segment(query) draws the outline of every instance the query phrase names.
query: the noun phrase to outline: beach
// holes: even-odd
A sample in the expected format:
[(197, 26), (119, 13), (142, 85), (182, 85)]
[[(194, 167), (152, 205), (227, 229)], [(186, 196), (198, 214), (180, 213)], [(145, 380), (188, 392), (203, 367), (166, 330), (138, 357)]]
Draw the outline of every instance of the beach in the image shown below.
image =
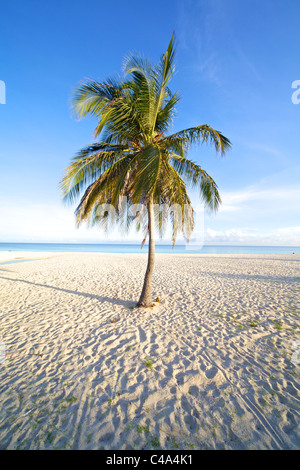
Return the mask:
[(96, 449), (119, 450), (158, 449), (214, 449), (239, 450), (300, 449), (300, 318), (300, 255), (236, 255), (156, 254), (153, 284), (154, 308), (135, 309), (142, 287), (147, 260), (147, 254), (0, 252), (0, 263), (21, 258), (22, 262), (0, 265), (0, 410), (0, 449)]

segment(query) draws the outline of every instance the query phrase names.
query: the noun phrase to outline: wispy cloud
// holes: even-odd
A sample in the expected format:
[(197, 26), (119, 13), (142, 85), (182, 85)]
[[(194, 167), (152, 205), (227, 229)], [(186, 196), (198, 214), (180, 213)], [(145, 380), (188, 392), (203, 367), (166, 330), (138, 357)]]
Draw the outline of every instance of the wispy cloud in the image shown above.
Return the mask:
[(264, 144), (249, 142), (244, 143), (251, 149), (256, 151), (266, 153), (278, 157), (282, 155), (282, 153), (279, 149), (274, 147), (267, 144)]
[[(247, 54), (236, 37), (234, 31), (235, 27), (230, 16), (225, 2), (218, 0), (210, 0), (205, 2), (193, 0), (187, 0), (183, 2), (179, 2), (178, 17), (178, 32), (180, 48), (185, 52), (190, 52), (193, 56), (193, 66), (196, 71), (201, 73), (202, 77), (220, 87), (223, 87), (224, 81), (231, 75), (232, 67), (232, 63), (236, 63), (245, 76), (251, 76), (257, 81), (261, 82), (262, 78), (253, 61)], [(220, 44), (220, 34), (223, 38), (223, 42)]]
[(300, 186), (264, 187), (261, 183), (259, 184), (243, 188), (233, 191), (222, 191), (222, 197), (223, 203), (215, 218), (206, 217), (205, 238), (205, 243), (217, 243), (272, 245), (289, 245), (300, 246), (300, 228), (299, 224), (300, 218)]
[(300, 246), (300, 226), (295, 226), (293, 227), (285, 227), (277, 229), (268, 233), (261, 233), (251, 229), (240, 229), (218, 230), (214, 230), (210, 228), (206, 228), (204, 239), (206, 244), (223, 244), (223, 243), (235, 245), (254, 245), (277, 246)]
[(251, 186), (240, 190), (232, 191), (224, 191), (222, 194), (223, 203), (221, 207), (220, 211), (227, 211), (242, 210), (245, 204), (251, 202), (257, 202), (262, 210), (265, 204), (271, 202), (275, 211), (278, 211), (278, 206), (273, 205), (276, 204), (284, 205), (288, 210), (296, 208), (300, 212), (299, 206), (300, 196), (300, 187), (291, 187), (271, 188), (261, 189), (255, 186)]
[(101, 227), (88, 227), (84, 223), (77, 229), (75, 223), (74, 209), (65, 207), (61, 205), (48, 203), (40, 204), (36, 203), (14, 204), (8, 201), (0, 200), (0, 220), (2, 221), (0, 233), (0, 242), (44, 242), (77, 243), (106, 243), (109, 241), (118, 241), (123, 242), (127, 240), (134, 240), (141, 241), (142, 235), (133, 230), (127, 234), (123, 231), (117, 225), (107, 233)]
[[(271, 188), (262, 189), (259, 185), (232, 191), (222, 191), (223, 204), (214, 218), (206, 217), (204, 226), (205, 243), (214, 243), (282, 245), (300, 245), (300, 225), (294, 221), (300, 221), (300, 188), (296, 186)], [(36, 203), (20, 202), (16, 204), (11, 201), (0, 200), (0, 218), (1, 222), (0, 241), (55, 242), (76, 242), (80, 243), (91, 242), (98, 243), (110, 241), (141, 241), (141, 235), (133, 230), (126, 236), (117, 225), (108, 235), (97, 227), (88, 228), (84, 225), (77, 230), (75, 226), (74, 208), (68, 208), (56, 203)], [(164, 239), (169, 236), (169, 231)]]

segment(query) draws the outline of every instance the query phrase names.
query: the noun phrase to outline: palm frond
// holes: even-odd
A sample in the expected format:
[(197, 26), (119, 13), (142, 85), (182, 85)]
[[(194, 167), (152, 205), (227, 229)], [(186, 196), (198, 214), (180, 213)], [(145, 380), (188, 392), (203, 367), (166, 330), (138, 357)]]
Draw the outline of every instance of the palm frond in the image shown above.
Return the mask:
[(211, 176), (204, 170), (198, 165), (182, 156), (170, 152), (172, 163), (175, 169), (179, 174), (183, 176), (194, 186), (199, 186), (200, 192), (200, 196), (203, 200), (206, 205), (213, 211), (217, 210), (221, 203), (221, 197), (219, 193), (217, 185)]
[(161, 109), (163, 104), (163, 100), (168, 97), (169, 93), (168, 85), (173, 75), (175, 70), (173, 65), (175, 56), (175, 38), (173, 34), (168, 46), (167, 50), (154, 70), (155, 70), (154, 76), (152, 82), (152, 91), (151, 93), (153, 97), (151, 104), (151, 113), (152, 133), (154, 133), (156, 127), (158, 115)]
[(105, 106), (122, 96), (122, 84), (120, 81), (109, 79), (105, 82), (101, 83), (93, 80), (88, 79), (81, 82), (75, 91), (72, 102), (72, 107), (73, 111), (79, 118), (83, 118), (89, 114), (93, 116), (99, 116)]
[(117, 208), (117, 203), (120, 197), (123, 196), (122, 189), (126, 175), (134, 158), (134, 155), (126, 155), (115, 162), (96, 179), (86, 190), (75, 212), (77, 219), (77, 225), (78, 225), (85, 220), (92, 224), (95, 222), (95, 216), (98, 206), (102, 204), (110, 204), (116, 208)]
[(135, 203), (141, 202), (146, 203), (155, 191), (156, 186), (160, 169), (161, 159), (160, 148), (156, 145), (151, 145), (139, 151), (136, 160), (137, 163), (134, 175), (134, 180), (132, 180), (130, 186), (132, 202)]
[(229, 139), (224, 136), (221, 132), (214, 130), (211, 126), (206, 125), (199, 126), (183, 130), (174, 134), (170, 135), (165, 138), (166, 145), (172, 145), (173, 141), (175, 145), (176, 140), (183, 142), (188, 146), (195, 143), (206, 144), (210, 143), (214, 146), (216, 151), (222, 155), (226, 154), (224, 153), (231, 148), (231, 143)]
[(116, 161), (129, 152), (128, 146), (122, 145), (115, 145), (104, 142), (98, 142), (90, 145), (80, 150), (74, 158), (70, 166), (66, 168), (64, 176), (60, 184), (60, 188), (65, 202), (73, 202), (78, 197), (80, 193), (86, 186), (88, 184), (96, 179)]

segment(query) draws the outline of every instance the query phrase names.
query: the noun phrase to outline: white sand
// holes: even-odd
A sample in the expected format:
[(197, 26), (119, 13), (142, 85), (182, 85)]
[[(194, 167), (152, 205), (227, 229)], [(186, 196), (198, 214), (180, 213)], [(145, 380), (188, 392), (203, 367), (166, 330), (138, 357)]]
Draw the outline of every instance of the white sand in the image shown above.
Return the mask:
[(38, 260), (0, 266), (0, 346), (5, 347), (5, 357), (0, 367), (0, 449), (300, 449), (300, 396), (299, 387), (300, 369), (295, 341), (299, 339), (300, 288), (299, 277), (300, 255), (157, 255), (153, 284), (155, 297), (159, 295), (161, 302), (151, 309), (132, 309), (140, 294), (146, 263), (146, 255), (29, 253), (2, 253), (0, 260), (5, 261), (14, 257), (43, 258)]

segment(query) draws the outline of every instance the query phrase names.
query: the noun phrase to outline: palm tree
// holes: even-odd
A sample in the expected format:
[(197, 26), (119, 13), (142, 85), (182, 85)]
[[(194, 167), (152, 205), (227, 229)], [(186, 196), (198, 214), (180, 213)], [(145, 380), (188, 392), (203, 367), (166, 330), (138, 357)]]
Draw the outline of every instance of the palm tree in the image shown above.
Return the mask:
[[(211, 176), (198, 165), (187, 158), (187, 152), (193, 143), (211, 143), (221, 155), (231, 146), (230, 141), (221, 133), (206, 125), (202, 125), (171, 134), (167, 134), (179, 99), (178, 93), (172, 93), (169, 87), (169, 83), (174, 73), (174, 62), (175, 48), (173, 35), (166, 51), (157, 64), (152, 65), (141, 57), (133, 56), (126, 58), (124, 68), (125, 78), (111, 79), (101, 82), (86, 80), (76, 90), (73, 100), (74, 110), (80, 119), (88, 115), (96, 116), (98, 123), (93, 136), (98, 137), (102, 134), (101, 140), (82, 149), (73, 159), (71, 165), (66, 168), (64, 176), (60, 184), (64, 199), (73, 203), (84, 189), (85, 191), (76, 210), (77, 225), (84, 221), (90, 224), (102, 224), (107, 227), (110, 216), (109, 206), (114, 208), (115, 219), (129, 227), (134, 221), (137, 230), (144, 229), (143, 245), (148, 237), (148, 261), (141, 295), (137, 306), (148, 307), (152, 305), (152, 277), (154, 266), (155, 244), (154, 237), (155, 227), (159, 230), (160, 236), (164, 232), (167, 222), (171, 220), (173, 244), (180, 229), (188, 241), (194, 225), (194, 213), (187, 191), (186, 182), (199, 187), (203, 201), (213, 211), (217, 210), (221, 200), (216, 183)], [(127, 210), (137, 205), (139, 209), (134, 212)]]

